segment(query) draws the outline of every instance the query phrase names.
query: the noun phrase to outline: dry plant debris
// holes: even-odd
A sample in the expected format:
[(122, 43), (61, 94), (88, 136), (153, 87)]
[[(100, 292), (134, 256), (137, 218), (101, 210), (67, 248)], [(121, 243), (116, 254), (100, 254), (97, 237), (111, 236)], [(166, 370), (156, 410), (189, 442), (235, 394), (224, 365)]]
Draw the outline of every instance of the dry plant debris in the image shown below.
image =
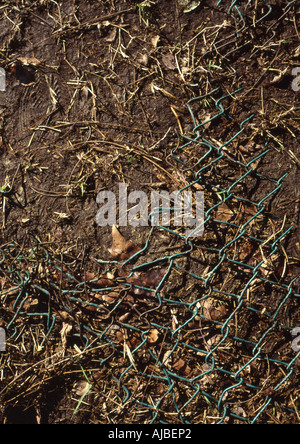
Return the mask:
[[(299, 94), (292, 90), (292, 69), (299, 65), (299, 12), (294, 1), (260, 0), (246, 2), (177, 0), (172, 9), (168, 0), (138, 2), (126, 0), (102, 1), (3, 0), (0, 7), (0, 66), (6, 71), (7, 93), (0, 92), (0, 326), (8, 329), (8, 353), (0, 355), (0, 423), (8, 423), (202, 423), (299, 423), (299, 358), (291, 347), (291, 329), (299, 324)], [(188, 189), (205, 191), (206, 227), (202, 237), (185, 244), (181, 231), (127, 229), (125, 238), (117, 228), (96, 227), (97, 193), (104, 189), (115, 191), (119, 182), (127, 182), (132, 190)]]

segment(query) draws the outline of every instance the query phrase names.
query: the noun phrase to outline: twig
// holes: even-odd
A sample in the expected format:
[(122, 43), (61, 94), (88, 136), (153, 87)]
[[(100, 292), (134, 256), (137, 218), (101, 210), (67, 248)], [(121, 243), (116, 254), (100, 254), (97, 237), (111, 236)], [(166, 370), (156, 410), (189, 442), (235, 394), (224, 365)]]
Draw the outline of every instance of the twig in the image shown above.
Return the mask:
[(135, 9), (134, 7), (131, 8), (119, 11), (106, 15), (99, 17), (97, 17), (91, 20), (87, 21), (75, 26), (71, 27), (67, 29), (60, 29), (56, 31), (54, 31), (54, 34), (64, 34), (68, 32), (72, 32), (81, 30), (86, 27), (99, 24), (99, 23), (116, 17), (122, 14), (128, 13), (136, 10)]

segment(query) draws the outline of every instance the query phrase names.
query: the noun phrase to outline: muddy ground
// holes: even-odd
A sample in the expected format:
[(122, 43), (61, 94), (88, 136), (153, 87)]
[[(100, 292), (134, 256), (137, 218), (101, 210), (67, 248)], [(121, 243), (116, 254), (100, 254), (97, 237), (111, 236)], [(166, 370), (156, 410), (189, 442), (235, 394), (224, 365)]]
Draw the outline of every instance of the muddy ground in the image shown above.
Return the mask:
[[(299, 12), (295, 2), (273, 0), (248, 2), (164, 0), (138, 3), (133, 1), (27, 0), (2, 2), (0, 9), (0, 65), (6, 72), (6, 92), (0, 92), (0, 134), (1, 248), (2, 254), (0, 323), (8, 330), (8, 352), (1, 356), (0, 418), (3, 423), (147, 423), (151, 422), (186, 423), (244, 422), (299, 423), (298, 361), (291, 345), (291, 330), (300, 325), (299, 312), (299, 114), (300, 92), (294, 91), (292, 70), (300, 64)], [(128, 191), (175, 190), (186, 188), (205, 192), (206, 227), (203, 236), (187, 244), (182, 231), (145, 227), (122, 227), (122, 232), (142, 254), (130, 261), (132, 250), (124, 248), (124, 257), (111, 257), (112, 229), (96, 224), (97, 195), (102, 190), (118, 191), (119, 183), (128, 183)], [(126, 259), (128, 268), (119, 266)]]

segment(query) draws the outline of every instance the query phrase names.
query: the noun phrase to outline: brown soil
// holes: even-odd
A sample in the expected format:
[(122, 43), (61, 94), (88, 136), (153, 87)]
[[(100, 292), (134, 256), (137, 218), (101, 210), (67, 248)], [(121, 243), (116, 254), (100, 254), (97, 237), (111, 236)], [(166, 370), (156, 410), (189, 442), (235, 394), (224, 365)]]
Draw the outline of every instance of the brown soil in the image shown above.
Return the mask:
[[(8, 329), (8, 352), (0, 356), (0, 420), (4, 423), (144, 423), (164, 421), (170, 423), (232, 422), (299, 423), (298, 362), (291, 347), (291, 329), (300, 326), (299, 311), (299, 125), (300, 93), (293, 91), (291, 70), (299, 64), (299, 13), (294, 2), (273, 0), (252, 2), (204, 1), (189, 13), (180, 1), (163, 0), (148, 2), (94, 0), (30, 1), (4, 1), (0, 11), (0, 66), (6, 70), (7, 91), (0, 93), (0, 187), (2, 198), (1, 222), (0, 324)], [(132, 190), (181, 189), (192, 183), (205, 192), (205, 210), (209, 215), (203, 236), (189, 245), (179, 236), (161, 229), (125, 227), (121, 232), (136, 245), (147, 246), (125, 271), (108, 255), (112, 240), (110, 227), (98, 227), (95, 217), (99, 207), (95, 198), (101, 190), (117, 191), (119, 182), (126, 182)], [(31, 276), (20, 294), (20, 279), (26, 280), (26, 271)], [(240, 226), (246, 228), (243, 237), (236, 239)], [(75, 385), (88, 383), (86, 393)]]

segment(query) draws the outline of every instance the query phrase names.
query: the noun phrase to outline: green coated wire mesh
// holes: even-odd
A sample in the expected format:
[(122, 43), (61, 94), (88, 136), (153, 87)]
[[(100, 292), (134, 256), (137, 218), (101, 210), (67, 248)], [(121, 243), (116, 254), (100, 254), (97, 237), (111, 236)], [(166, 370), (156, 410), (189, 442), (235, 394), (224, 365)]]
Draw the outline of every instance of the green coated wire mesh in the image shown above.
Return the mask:
[[(283, 244), (293, 231), (284, 218), (270, 211), (270, 204), (283, 185), (286, 175), (271, 178), (260, 165), (272, 155), (272, 140), (249, 139), (253, 115), (245, 116), (240, 120), (228, 113), (230, 101), (240, 90), (224, 94), (217, 88), (204, 96), (193, 98), (187, 105), (193, 124), (190, 134), (182, 134), (182, 144), (171, 151), (169, 161), (187, 184), (182, 190), (202, 190), (205, 194), (205, 231), (199, 239), (185, 238), (182, 231), (161, 226), (150, 228), (147, 242), (124, 260), (97, 260), (98, 274), (83, 272), (82, 261), (67, 254), (58, 256), (33, 237), (30, 250), (13, 243), (2, 245), (0, 249), (0, 317), (7, 332), (8, 354), (1, 355), (1, 364), (5, 371), (6, 382), (1, 376), (1, 394), (8, 403), (18, 403), (20, 397), (31, 400), (42, 386), (45, 393), (53, 390), (52, 382), (80, 373), (83, 368), (96, 392), (95, 403), (103, 403), (103, 422), (109, 417), (129, 422), (166, 423), (235, 422), (262, 423), (273, 417), (291, 423), (299, 422), (299, 411), (297, 406), (300, 351), (292, 348), (292, 329), (299, 325), (299, 279), (289, 269)], [(243, 22), (241, 2), (236, 1), (222, 3)], [(211, 112), (200, 122), (197, 113), (203, 101), (209, 102)], [(223, 140), (214, 138), (215, 124), (225, 126)], [(167, 239), (172, 248), (161, 249), (158, 242), (162, 238)], [(20, 356), (18, 368), (10, 367), (13, 356)], [(243, 148), (239, 155), (230, 147), (239, 145)], [(32, 365), (26, 366), (26, 357), (30, 355)]]

